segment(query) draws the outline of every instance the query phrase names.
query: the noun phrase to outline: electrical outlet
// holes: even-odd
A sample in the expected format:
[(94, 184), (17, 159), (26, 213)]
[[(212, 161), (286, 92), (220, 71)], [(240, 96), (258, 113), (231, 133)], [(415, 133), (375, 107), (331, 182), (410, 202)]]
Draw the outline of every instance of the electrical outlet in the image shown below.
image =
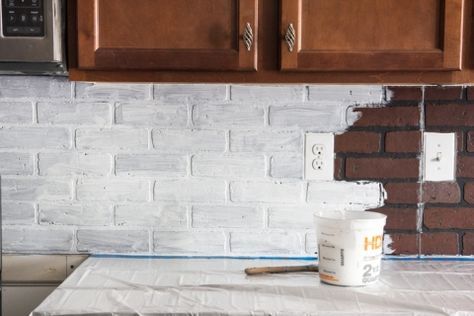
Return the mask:
[(305, 179), (310, 180), (333, 180), (334, 172), (334, 135), (331, 133), (307, 133), (305, 137)]
[(430, 133), (426, 132), (424, 135), (424, 161), (425, 173), (424, 177), (426, 181), (451, 181), (455, 180), (456, 145), (456, 133)]

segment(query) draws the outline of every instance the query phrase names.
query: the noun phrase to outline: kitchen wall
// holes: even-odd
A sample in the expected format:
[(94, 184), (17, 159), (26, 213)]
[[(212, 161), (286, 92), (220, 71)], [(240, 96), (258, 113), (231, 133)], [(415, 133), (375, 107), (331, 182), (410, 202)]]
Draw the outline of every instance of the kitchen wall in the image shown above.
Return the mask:
[[(474, 108), (470, 109), (467, 90), (461, 87), (312, 86), (298, 85), (267, 86), (233, 85), (99, 84), (69, 82), (59, 78), (2, 76), (0, 82), (0, 171), (2, 175), (4, 252), (13, 253), (141, 253), (191, 255), (313, 255), (316, 250), (311, 211), (318, 209), (378, 209), (389, 215), (386, 243), (392, 245), (385, 250), (399, 254), (474, 254), (473, 222), (468, 205), (470, 166), (467, 160), (457, 183), (425, 184), (418, 160), (421, 149), (420, 132), (426, 129), (458, 131), (461, 159), (469, 159), (469, 124), (474, 123)], [(336, 133), (336, 181), (308, 182), (303, 179), (303, 136), (307, 131)], [(429, 122), (430, 112), (449, 111), (433, 124)], [(454, 123), (444, 123), (444, 116), (449, 116)]]

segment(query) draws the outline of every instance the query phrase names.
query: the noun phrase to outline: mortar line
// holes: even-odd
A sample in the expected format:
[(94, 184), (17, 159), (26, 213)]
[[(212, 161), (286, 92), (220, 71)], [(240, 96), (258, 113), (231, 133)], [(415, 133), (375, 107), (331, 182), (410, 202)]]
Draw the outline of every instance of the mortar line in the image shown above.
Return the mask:
[(419, 128), (421, 137), (420, 141), (421, 145), (419, 169), (419, 179), (418, 177), (419, 185), (418, 199), (417, 212), (417, 238), (418, 256), (422, 255), (421, 235), (423, 232), (423, 221), (425, 204), (423, 201), (423, 185), (425, 181), (425, 176), (424, 172), (425, 168), (425, 164), (424, 160), (425, 150), (424, 134), (425, 130), (425, 86), (422, 86), (421, 89), (422, 93), (422, 97), (419, 106), (420, 119), (419, 123), (420, 127)]

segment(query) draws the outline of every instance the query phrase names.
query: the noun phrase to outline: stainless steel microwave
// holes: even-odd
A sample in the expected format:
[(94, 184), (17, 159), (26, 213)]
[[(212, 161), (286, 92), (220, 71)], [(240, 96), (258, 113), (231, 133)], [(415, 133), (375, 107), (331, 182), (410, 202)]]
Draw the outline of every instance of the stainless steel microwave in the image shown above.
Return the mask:
[(1, 0), (0, 17), (0, 73), (15, 74), (66, 74), (65, 49), (65, 1), (59, 0)]

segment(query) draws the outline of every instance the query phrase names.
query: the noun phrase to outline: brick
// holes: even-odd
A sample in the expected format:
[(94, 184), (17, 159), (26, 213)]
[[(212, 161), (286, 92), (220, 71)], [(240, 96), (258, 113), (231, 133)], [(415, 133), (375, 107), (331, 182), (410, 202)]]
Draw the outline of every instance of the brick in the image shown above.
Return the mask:
[(70, 147), (71, 143), (69, 131), (64, 128), (38, 128), (30, 127), (26, 128), (18, 127), (11, 127), (9, 128), (0, 128), (0, 148), (16, 148), (32, 150), (35, 149), (66, 149)]
[(64, 124), (87, 125), (105, 125), (111, 123), (110, 106), (108, 103), (102, 102), (89, 103), (73, 102), (59, 102), (40, 102), (37, 104), (38, 118), (38, 123), (55, 124)]
[(428, 104), (426, 107), (426, 127), (437, 126), (448, 126), (471, 127), (474, 123), (474, 105), (470, 104), (449, 104), (441, 105)]
[(314, 223), (313, 216), (314, 210), (313, 208), (297, 206), (289, 206), (287, 207), (271, 207), (268, 211), (268, 225), (270, 228), (287, 229), (314, 229)]
[(415, 158), (346, 158), (346, 177), (352, 179), (395, 179), (418, 178), (419, 168), (419, 160)]
[(270, 176), (274, 178), (284, 178), (303, 179), (303, 156), (299, 154), (286, 154), (282, 153), (273, 155), (270, 160)]
[(402, 107), (394, 107), (372, 108), (368, 108), (356, 109), (356, 112), (361, 113), (361, 118), (353, 125), (357, 127), (379, 126), (386, 127), (419, 127), (420, 115), (418, 107), (412, 106), (404, 106)]
[(384, 186), (387, 193), (386, 203), (391, 203), (412, 204), (418, 204), (419, 200), (418, 196), (420, 187), (419, 183), (415, 183), (389, 183)]
[(153, 147), (161, 152), (175, 152), (186, 153), (209, 152), (224, 152), (226, 145), (225, 133), (223, 131), (201, 130), (158, 130), (156, 129), (152, 131)]
[(193, 156), (192, 161), (192, 174), (196, 176), (225, 177), (245, 178), (252, 177), (263, 177), (265, 174), (265, 161), (263, 156), (256, 155), (217, 155), (204, 154)]
[(377, 85), (311, 85), (309, 88), (309, 101), (334, 101), (353, 104), (380, 104), (383, 100), (384, 93), (383, 86)]
[(437, 232), (435, 233), (425, 233), (421, 234), (421, 253), (428, 255), (455, 255), (459, 254), (458, 237), (457, 233), (449, 232)]
[(468, 87), (467, 88), (467, 98), (469, 101), (474, 100), (474, 87), (472, 86)]
[(116, 124), (125, 125), (163, 127), (168, 127), (183, 128), (187, 126), (188, 116), (187, 111), (187, 107), (185, 104), (173, 105), (165, 105), (149, 102), (139, 102), (127, 103), (121, 102), (117, 107), (115, 113), (115, 120)]
[(398, 233), (392, 233), (384, 235), (384, 244), (387, 244), (390, 237), (391, 242), (385, 247), (384, 252), (385, 254), (402, 255), (413, 255), (419, 253), (418, 248), (418, 238), (416, 234)]
[(0, 101), (0, 123), (11, 123), (15, 124), (28, 123), (33, 123), (33, 107), (31, 102), (26, 102), (4, 101)]
[(461, 100), (463, 97), (463, 86), (425, 86), (425, 92), (424, 96), (425, 100), (432, 101), (442, 101)]
[(456, 164), (457, 170), (457, 177), (466, 178), (474, 178), (474, 157), (466, 156), (462, 156), (458, 155), (457, 160), (457, 166)]
[(349, 125), (346, 119), (347, 109), (347, 105), (339, 104), (332, 104), (322, 103), (320, 104), (304, 104), (284, 106), (271, 106), (269, 112), (269, 122), (270, 126), (283, 128), (294, 127), (302, 128), (313, 131), (324, 132), (344, 131)]
[(71, 200), (71, 182), (57, 179), (53, 180), (49, 180), (36, 178), (9, 178), (7, 179), (2, 179), (2, 198), (6, 200), (21, 201), (54, 200)]
[(33, 203), (22, 203), (2, 201), (2, 225), (33, 225), (35, 222), (35, 211)]
[(60, 229), (54, 228), (42, 229), (29, 227), (3, 227), (3, 238), (2, 243), (4, 252), (27, 253), (32, 253), (57, 252), (68, 253), (72, 251), (73, 237), (73, 231), (69, 229)]
[(162, 102), (183, 103), (207, 102), (214, 101), (222, 101), (226, 99), (227, 91), (226, 85), (212, 84), (154, 84), (154, 99)]
[(262, 127), (264, 126), (264, 110), (262, 106), (235, 104), (218, 104), (214, 105), (208, 104), (194, 105), (192, 117), (194, 125), (198, 127), (216, 127), (229, 128)]
[(263, 216), (262, 211), (254, 207), (234, 206), (212, 206), (194, 206), (192, 210), (192, 227), (197, 228), (259, 228), (263, 227)]
[(470, 152), (474, 152), (474, 131), (469, 131), (467, 134), (467, 151)]
[(125, 201), (147, 201), (149, 196), (149, 186), (148, 181), (138, 180), (129, 180), (84, 179), (77, 183), (77, 199), (81, 201), (116, 201), (120, 202)]
[(187, 212), (186, 207), (175, 204), (155, 204), (148, 203), (146, 204), (136, 204), (118, 205), (115, 209), (115, 223), (119, 226), (142, 226), (149, 227), (172, 228), (186, 228), (187, 224)]
[(63, 152), (61, 153), (40, 153), (38, 159), (39, 171), (40, 175), (51, 176), (67, 176), (71, 175), (86, 176), (104, 176), (110, 173), (111, 170), (112, 160), (111, 156), (107, 154), (83, 153), (77, 153)]
[(429, 207), (424, 209), (424, 222), (425, 226), (431, 229), (452, 229), (456, 228), (463, 229), (474, 229), (474, 208), (467, 208), (463, 207), (459, 208), (441, 208)]
[(80, 229), (77, 232), (77, 249), (79, 252), (98, 253), (149, 253), (149, 235), (147, 231), (141, 230), (102, 230)]
[(141, 100), (150, 99), (151, 97), (150, 93), (151, 89), (150, 85), (146, 84), (128, 84), (106, 83), (92, 83), (76, 82), (75, 89), (76, 98), (81, 99), (90, 99), (113, 100)]
[(33, 175), (33, 155), (26, 153), (0, 153), (0, 174), (4, 176), (7, 175)]
[(421, 101), (422, 97), (422, 92), (421, 87), (401, 86), (389, 86), (391, 87), (387, 87), (387, 101)]
[(192, 254), (221, 255), (224, 254), (225, 235), (221, 232), (194, 232), (159, 231), (154, 233), (153, 237), (154, 243), (154, 252), (161, 255), (172, 254), (177, 254), (181, 255)]
[(399, 230), (416, 230), (417, 226), (417, 210), (415, 207), (409, 208), (402, 208), (386, 207), (375, 209), (370, 211), (378, 212), (387, 215), (387, 222), (385, 228), (386, 229), (390, 230), (394, 229)]
[(144, 150), (148, 148), (148, 132), (144, 129), (118, 129), (114, 128), (100, 129), (87, 129), (83, 128), (76, 131), (76, 145), (79, 150), (111, 150), (109, 151), (117, 150)]
[(374, 153), (380, 151), (380, 133), (364, 132), (353, 132), (355, 131), (342, 134), (335, 137), (335, 151), (339, 153)]
[(3, 76), (0, 79), (0, 98), (19, 98), (17, 97), (25, 98), (29, 97), (34, 98), (71, 98), (71, 84), (66, 77), (33, 76)]
[(182, 155), (154, 154), (120, 154), (116, 156), (116, 175), (137, 176), (185, 176), (187, 172), (187, 157)]
[(470, 232), (468, 232), (464, 234), (463, 239), (463, 250), (462, 255), (474, 255), (474, 233)]
[(419, 153), (421, 149), (421, 133), (418, 131), (397, 131), (395, 132), (387, 132), (385, 139), (385, 151), (392, 153)]
[(303, 147), (302, 142), (302, 136), (300, 131), (289, 130), (265, 131), (236, 131), (232, 130), (230, 133), (230, 150), (234, 152), (301, 152)]
[(179, 180), (160, 180), (155, 183), (154, 190), (154, 198), (156, 201), (191, 202), (223, 202), (225, 198), (225, 193), (226, 187), (224, 181), (220, 181), (212, 179), (183, 179)]
[(364, 210), (370, 208), (376, 208), (383, 205), (384, 196), (383, 189), (380, 183), (370, 182), (325, 182), (322, 184), (318, 182), (311, 182), (308, 184), (307, 199), (308, 203), (320, 206), (331, 207), (336, 209), (359, 210)]
[(303, 247), (300, 243), (298, 236), (295, 233), (283, 232), (254, 233), (250, 234), (245, 232), (232, 232), (230, 238), (230, 249), (232, 254), (256, 254), (260, 255), (281, 254), (300, 254)]
[(450, 182), (425, 182), (423, 185), (423, 203), (457, 203), (461, 201), (461, 192), (458, 184)]
[(61, 225), (73, 225), (77, 226), (92, 225), (102, 225), (100, 226), (110, 225), (113, 223), (112, 214), (112, 208), (106, 205), (100, 204), (83, 204), (59, 203), (45, 204), (41, 203), (39, 207), (39, 220), (40, 224)]
[(466, 183), (464, 187), (464, 200), (470, 204), (474, 204), (474, 183)]
[(241, 182), (231, 182), (230, 187), (230, 193), (231, 201), (236, 202), (257, 202), (280, 203), (293, 203), (301, 200), (302, 192), (302, 183), (265, 182)]
[(344, 167), (345, 159), (340, 157), (337, 157), (334, 161), (334, 179), (336, 180), (340, 180), (344, 179), (345, 174), (344, 171)]
[(271, 104), (304, 101), (305, 87), (302, 85), (282, 85), (278, 86), (266, 85), (231, 85), (231, 100), (239, 102), (253, 102), (258, 99), (260, 103), (267, 103)]

